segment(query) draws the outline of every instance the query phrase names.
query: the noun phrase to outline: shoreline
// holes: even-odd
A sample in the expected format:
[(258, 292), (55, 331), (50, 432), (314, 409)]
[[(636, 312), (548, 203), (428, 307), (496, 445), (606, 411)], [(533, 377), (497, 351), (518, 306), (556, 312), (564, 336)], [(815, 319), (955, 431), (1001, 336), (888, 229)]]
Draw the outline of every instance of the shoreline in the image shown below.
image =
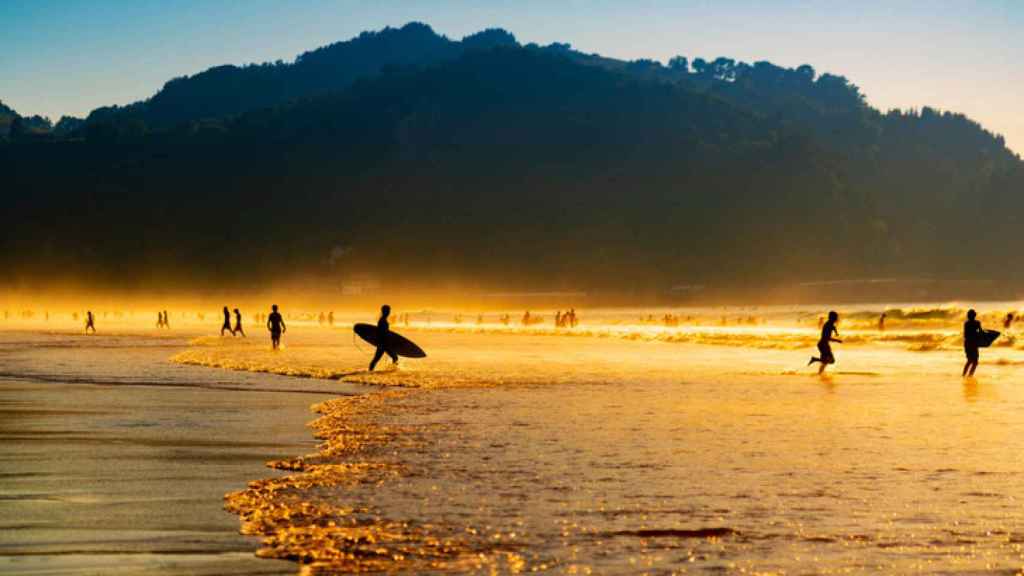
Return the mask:
[(178, 335), (157, 339), (147, 334), (83, 337), (39, 332), (1, 331), (0, 340), (4, 368), (0, 374), (1, 458), (5, 472), (0, 478), (0, 528), (0, 571), (24, 574), (59, 572), (63, 574), (295, 574), (291, 563), (266, 562), (252, 555), (259, 544), (239, 533), (238, 518), (223, 511), (224, 494), (244, 487), (267, 463), (316, 446), (303, 423), (310, 419), (310, 404), (340, 395), (361, 393), (355, 388), (339, 389), (339, 383), (297, 382), (272, 375), (251, 375), (184, 366), (170, 362), (168, 348), (186, 348), (188, 338)]

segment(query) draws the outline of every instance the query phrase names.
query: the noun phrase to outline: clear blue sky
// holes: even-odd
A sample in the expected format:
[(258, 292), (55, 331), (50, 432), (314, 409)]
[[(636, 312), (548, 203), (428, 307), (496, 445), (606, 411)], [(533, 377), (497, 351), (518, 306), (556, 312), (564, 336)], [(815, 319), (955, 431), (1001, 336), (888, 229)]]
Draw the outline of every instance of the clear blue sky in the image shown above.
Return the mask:
[(522, 42), (567, 42), (584, 51), (624, 58), (648, 57), (664, 61), (676, 54), (707, 57), (727, 56), (747, 61), (766, 59), (790, 67), (809, 62), (815, 69), (845, 75), (862, 88), (872, 104), (883, 109), (930, 106), (964, 112), (995, 132), (1003, 134), (1012, 148), (1024, 153), (1024, 114), (1019, 101), (1024, 92), (1024, 0), (933, 1), (911, 0), (812, 1), (694, 0), (520, 0), (516, 2), (445, 0), (0, 0), (0, 99), (22, 114), (44, 114), (56, 120), (62, 113), (81, 116), (100, 105), (129, 103), (153, 95), (166, 80), (217, 65), (292, 59), (301, 52), (372, 29), (400, 25), (413, 20), (426, 22), (439, 32), (455, 39), (487, 27), (506, 27)]

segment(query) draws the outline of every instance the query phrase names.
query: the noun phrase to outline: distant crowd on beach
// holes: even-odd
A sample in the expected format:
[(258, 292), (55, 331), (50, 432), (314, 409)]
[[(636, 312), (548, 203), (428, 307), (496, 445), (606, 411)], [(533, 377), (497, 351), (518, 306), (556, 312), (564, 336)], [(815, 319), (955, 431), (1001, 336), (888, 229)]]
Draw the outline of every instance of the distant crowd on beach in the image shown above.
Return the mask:
[[(962, 372), (963, 377), (974, 376), (980, 361), (980, 349), (990, 346), (1001, 333), (983, 328), (976, 310), (967, 310), (962, 329), (963, 347), (966, 359)], [(818, 364), (818, 374), (824, 374), (828, 366), (837, 363), (832, 345), (842, 343), (839, 334), (840, 317), (836, 311), (830, 311), (827, 316), (818, 317), (817, 325), (820, 334), (817, 344), (817, 354), (810, 358), (808, 365)], [(271, 337), (272, 349), (280, 348), (281, 337), (287, 330), (284, 319), (277, 306), (273, 305), (269, 314), (259, 312), (253, 316), (257, 322), (265, 325)], [(241, 309), (223, 306), (220, 336), (246, 337)], [(702, 320), (691, 315), (685, 316), (669, 313), (658, 316), (649, 313), (639, 317), (641, 324), (659, 324), (669, 327), (677, 327), (682, 323), (701, 326)], [(563, 311), (557, 310), (553, 317), (554, 329), (571, 329), (578, 326), (580, 320), (574, 307)], [(754, 315), (730, 317), (722, 316), (717, 325), (753, 326), (765, 323), (764, 318)], [(320, 326), (335, 327), (335, 315), (332, 311), (321, 311), (318, 315), (302, 314), (299, 318), (311, 321), (315, 319)], [(522, 326), (529, 327), (545, 323), (545, 316), (525, 310), (520, 320)], [(97, 318), (91, 309), (83, 313), (85, 334), (96, 334)], [(157, 311), (156, 328), (170, 330), (170, 313), (166, 310)], [(1010, 330), (1019, 316), (1014, 312), (1008, 312), (998, 319), (1004, 331)], [(883, 312), (877, 316), (876, 328), (879, 333), (888, 330), (889, 313)], [(23, 320), (32, 320), (37, 316), (34, 310), (22, 310), (16, 316)], [(507, 313), (501, 313), (496, 319), (502, 326), (510, 326), (513, 318)], [(397, 323), (410, 326), (410, 313), (397, 314)], [(485, 325), (486, 318), (482, 313), (476, 316), (476, 325)], [(895, 310), (898, 319), (905, 321), (910, 317), (899, 310)], [(463, 315), (457, 314), (452, 318), (455, 324), (463, 323)], [(865, 320), (862, 313), (857, 321), (857, 327), (864, 328)], [(10, 310), (3, 310), (3, 318), (8, 321), (12, 315)], [(121, 319), (125, 313), (117, 311), (111, 313), (116, 318)], [(80, 313), (75, 311), (71, 315), (74, 321), (79, 321)], [(50, 321), (50, 311), (43, 311), (45, 321)], [(430, 314), (424, 311), (426, 323), (430, 325)], [(195, 315), (201, 322), (206, 316), (200, 312)], [(106, 319), (109, 312), (103, 311), (102, 318)]]

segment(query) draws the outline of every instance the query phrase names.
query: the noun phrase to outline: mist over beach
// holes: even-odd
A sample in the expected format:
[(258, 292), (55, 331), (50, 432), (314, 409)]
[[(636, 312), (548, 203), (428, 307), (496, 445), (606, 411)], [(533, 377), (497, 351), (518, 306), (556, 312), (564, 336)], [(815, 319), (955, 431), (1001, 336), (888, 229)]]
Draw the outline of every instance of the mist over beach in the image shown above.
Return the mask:
[(1015, 61), (1024, 9), (997, 1), (937, 8), (929, 3), (565, 3), (277, 3), (7, 3), (0, 74), (0, 184), (5, 202), (0, 286), (0, 573), (24, 575), (451, 573), (698, 574), (1016, 574), (1024, 564), (1024, 470), (1015, 440), (1024, 434), (1023, 268), (1017, 254), (1024, 185)]

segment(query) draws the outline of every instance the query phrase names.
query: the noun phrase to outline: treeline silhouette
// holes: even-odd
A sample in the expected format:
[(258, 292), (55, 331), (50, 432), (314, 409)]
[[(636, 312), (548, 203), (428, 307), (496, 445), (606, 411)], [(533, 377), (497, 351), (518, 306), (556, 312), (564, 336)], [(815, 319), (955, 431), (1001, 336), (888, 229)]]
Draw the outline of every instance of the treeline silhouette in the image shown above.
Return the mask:
[(581, 53), (564, 44), (520, 46), (509, 33), (494, 29), (453, 42), (418, 23), (309, 51), (292, 63), (217, 68), (169, 83), (148, 102), (94, 111), (84, 122), (66, 118), (48, 133), (10, 134), (0, 149), (10, 207), (0, 253), (12, 281), (43, 282), (57, 271), (95, 283), (144, 286), (184, 280), (194, 284), (252, 281), (300, 273), (332, 280), (361, 273), (441, 287), (458, 278), (486, 287), (559, 288), (660, 291), (677, 284), (753, 287), (803, 280), (922, 275), (1012, 282), (1021, 278), (1012, 250), (1024, 181), (1021, 160), (997, 137), (961, 115), (932, 110), (880, 112), (866, 105), (858, 89), (841, 76), (726, 59), (625, 62)]

